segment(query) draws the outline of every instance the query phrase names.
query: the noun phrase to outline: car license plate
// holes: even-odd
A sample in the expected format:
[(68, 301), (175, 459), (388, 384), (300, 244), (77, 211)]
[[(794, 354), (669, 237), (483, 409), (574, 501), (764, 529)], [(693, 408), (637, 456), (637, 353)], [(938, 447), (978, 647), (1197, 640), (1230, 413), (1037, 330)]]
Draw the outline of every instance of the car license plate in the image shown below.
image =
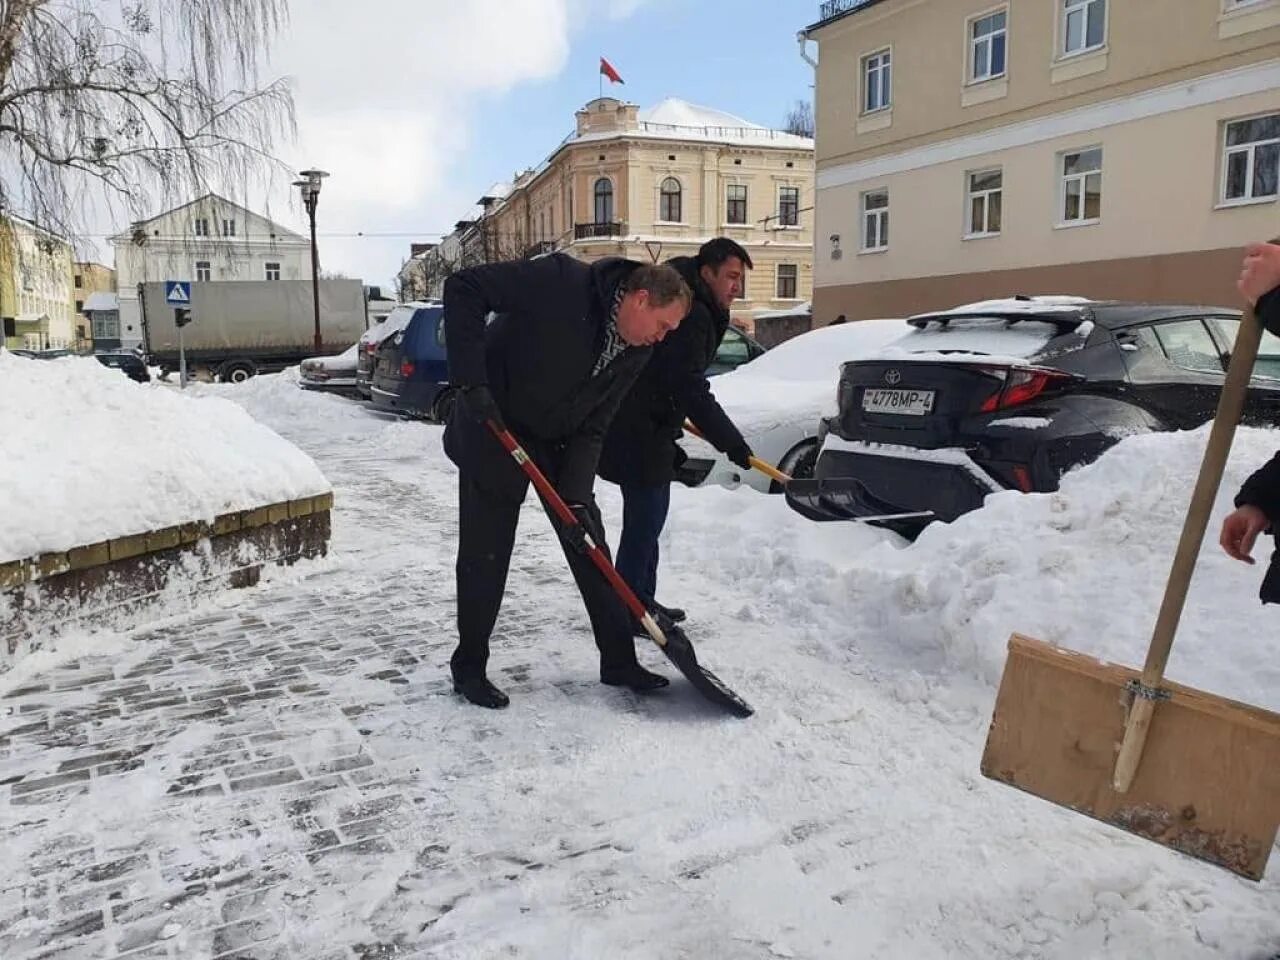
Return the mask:
[(862, 405), (864, 412), (920, 416), (926, 416), (934, 410), (935, 390), (888, 389), (878, 388), (864, 390)]

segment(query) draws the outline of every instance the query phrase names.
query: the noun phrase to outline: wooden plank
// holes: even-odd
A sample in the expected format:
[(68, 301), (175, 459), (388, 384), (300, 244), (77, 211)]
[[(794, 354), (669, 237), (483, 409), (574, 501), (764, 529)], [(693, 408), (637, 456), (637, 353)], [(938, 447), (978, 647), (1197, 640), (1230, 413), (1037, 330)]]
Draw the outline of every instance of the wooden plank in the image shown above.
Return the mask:
[(289, 519), (289, 506), (288, 502), (282, 502), (267, 506), (267, 511), (268, 523), (273, 525), (281, 523)]
[(314, 507), (313, 498), (304, 498), (290, 501), (288, 505), (290, 518), (296, 518), (311, 515), (314, 511)]
[(68, 552), (71, 569), (80, 570), (105, 564), (110, 561), (109, 543), (106, 541), (98, 543), (74, 548)]
[(332, 509), (334, 504), (334, 495), (332, 491), (319, 495), (313, 498), (314, 512), (326, 512)]
[(202, 521), (181, 524), (178, 528), (180, 544), (185, 545), (195, 543), (210, 534), (208, 525)]
[(175, 548), (179, 546), (181, 541), (179, 528), (175, 526), (149, 532), (146, 536), (147, 553), (154, 553), (162, 550)]
[(1141, 673), (1016, 635), (1012, 639), (981, 766), (984, 775), (1255, 880), (1261, 879), (1280, 824), (1280, 715), (1171, 683), (1169, 700), (1159, 702), (1137, 777), (1128, 792), (1119, 795), (1112, 789), (1112, 776), (1131, 695), (1125, 686)]
[(29, 577), (28, 561), (23, 560), (17, 560), (0, 563), (0, 590), (5, 590), (21, 586), (27, 582)]
[(249, 529), (262, 526), (268, 523), (269, 517), (269, 513), (268, 508), (264, 507), (253, 510), (245, 511), (241, 514), (241, 529)]
[(146, 534), (115, 538), (109, 542), (110, 561), (116, 561), (144, 554), (147, 550), (146, 543)]
[(242, 516), (240, 512), (233, 512), (216, 517), (212, 525), (211, 532), (213, 536), (223, 536), (237, 531), (241, 529)]
[(36, 562), (33, 578), (49, 578), (68, 571), (72, 568), (67, 552), (41, 554)]

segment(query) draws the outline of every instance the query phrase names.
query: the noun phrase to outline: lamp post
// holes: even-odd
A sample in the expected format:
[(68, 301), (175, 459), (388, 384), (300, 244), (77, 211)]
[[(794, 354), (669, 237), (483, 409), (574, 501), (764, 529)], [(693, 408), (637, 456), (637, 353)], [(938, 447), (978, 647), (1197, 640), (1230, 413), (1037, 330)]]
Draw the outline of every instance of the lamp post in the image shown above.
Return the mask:
[(320, 321), (318, 279), (318, 256), (316, 240), (316, 224), (315, 213), (322, 180), (329, 175), (327, 172), (316, 169), (302, 171), (299, 176), (305, 178), (294, 181), (293, 185), (299, 187), (309, 218), (310, 228), (314, 311), (314, 348), (318, 354), (322, 348)]

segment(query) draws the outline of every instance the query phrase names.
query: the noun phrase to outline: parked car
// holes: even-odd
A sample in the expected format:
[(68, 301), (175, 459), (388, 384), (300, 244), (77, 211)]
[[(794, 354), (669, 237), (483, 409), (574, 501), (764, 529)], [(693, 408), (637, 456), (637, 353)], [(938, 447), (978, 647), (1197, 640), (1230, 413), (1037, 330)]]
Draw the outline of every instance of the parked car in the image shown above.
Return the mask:
[(731, 325), (726, 330), (725, 334), (712, 362), (707, 369), (707, 377), (714, 376), (735, 370), (764, 354), (766, 349), (740, 329)]
[[(811, 477), (818, 450), (817, 434), (822, 417), (835, 409), (833, 383), (838, 376), (841, 362), (857, 358), (907, 334), (912, 328), (902, 319), (864, 321), (820, 328), (786, 340), (742, 367), (713, 379), (712, 391), (758, 456), (794, 476)], [(764, 492), (780, 492), (780, 486), (758, 471), (743, 471), (708, 444), (688, 434), (679, 441), (689, 458), (681, 472), (682, 481), (690, 485), (717, 484), (732, 487), (744, 483)]]
[(359, 398), (356, 377), (357, 358), (359, 351), (358, 342), (341, 353), (333, 356), (314, 357), (303, 360), (300, 365), (299, 387), (303, 389), (334, 393)]
[[(1241, 314), (1229, 308), (1089, 301), (1078, 298), (1018, 298), (980, 303), (911, 318), (912, 332), (873, 356), (842, 364), (838, 385), (838, 413), (824, 422), (822, 444), (812, 480), (793, 482), (785, 493), (790, 506), (813, 520), (868, 519), (910, 537), (934, 520), (949, 521), (981, 506), (987, 494), (1004, 490), (1055, 491), (1065, 471), (1093, 460), (1124, 436), (1137, 432), (1191, 429), (1213, 417)], [(1244, 418), (1246, 423), (1275, 423), (1280, 402), (1280, 340), (1267, 336), (1250, 386)]]
[(381, 411), (415, 419), (426, 419), (442, 422), (448, 418), (453, 402), (453, 390), (449, 390), (442, 305), (430, 305), (415, 308), (408, 323), (383, 340), (377, 348), (371, 390), (373, 407)]
[(356, 381), (358, 395), (367, 400), (372, 398), (372, 385), (378, 347), (383, 341), (397, 332), (404, 330), (417, 310), (430, 306), (443, 306), (439, 301), (415, 301), (395, 306), (385, 318), (374, 324), (362, 334), (358, 342)]
[(104, 366), (119, 370), (136, 382), (145, 383), (150, 381), (151, 376), (143, 359), (138, 353), (128, 350), (94, 352), (94, 357)]

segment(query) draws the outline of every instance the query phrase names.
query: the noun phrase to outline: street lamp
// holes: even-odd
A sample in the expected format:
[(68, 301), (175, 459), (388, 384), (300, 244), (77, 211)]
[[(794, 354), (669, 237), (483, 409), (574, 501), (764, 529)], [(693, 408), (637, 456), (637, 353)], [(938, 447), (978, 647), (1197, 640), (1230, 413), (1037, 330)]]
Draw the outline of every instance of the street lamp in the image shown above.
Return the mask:
[(321, 338), (318, 281), (318, 257), (316, 239), (316, 225), (315, 212), (322, 181), (329, 173), (316, 169), (302, 171), (299, 176), (305, 178), (294, 181), (292, 185), (300, 188), (304, 204), (309, 217), (310, 227), (314, 312), (314, 348), (318, 354), (322, 348)]

